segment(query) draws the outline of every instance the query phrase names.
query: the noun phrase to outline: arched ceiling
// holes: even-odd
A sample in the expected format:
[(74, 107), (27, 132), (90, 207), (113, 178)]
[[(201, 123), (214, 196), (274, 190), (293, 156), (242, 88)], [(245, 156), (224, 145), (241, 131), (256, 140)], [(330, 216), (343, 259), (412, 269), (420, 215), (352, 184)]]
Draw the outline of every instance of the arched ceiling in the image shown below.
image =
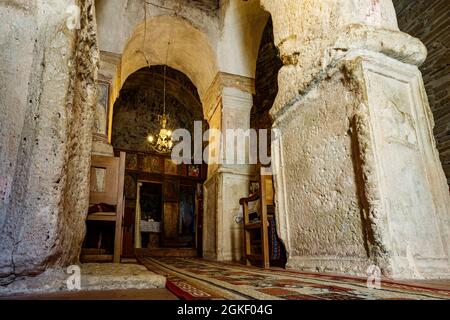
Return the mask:
[[(179, 112), (188, 114), (193, 118), (201, 120), (203, 115), (202, 110), (202, 105), (197, 90), (195, 86), (186, 75), (174, 69), (167, 67), (166, 74), (166, 96), (169, 99), (176, 99), (179, 107), (182, 107), (187, 110), (178, 110)], [(159, 65), (157, 66), (152, 66), (151, 68), (145, 67), (137, 71), (128, 77), (121, 89), (121, 94), (128, 92), (132, 92), (149, 90), (154, 91), (162, 97), (164, 93), (164, 66)], [(160, 114), (163, 111), (158, 109), (150, 111)]]
[[(146, 67), (139, 70), (129, 76), (122, 87), (120, 94), (114, 105), (112, 132), (112, 143), (115, 148), (139, 151), (152, 151), (146, 139), (149, 134), (158, 134), (160, 127), (160, 117), (163, 112), (164, 90), (164, 66), (158, 65), (150, 68)], [(168, 129), (186, 129), (192, 133), (194, 126), (194, 121), (202, 121), (203, 117), (202, 105), (195, 86), (186, 75), (167, 66), (166, 77), (166, 113), (168, 117)], [(203, 126), (206, 130), (206, 122)]]
[[(170, 16), (159, 16), (148, 19), (147, 24), (147, 31), (145, 35), (145, 45), (144, 40), (145, 22), (141, 23), (136, 29), (133, 35), (128, 42), (122, 56), (121, 80), (123, 84), (130, 75), (141, 68), (148, 66), (146, 57), (150, 65), (165, 65), (167, 57), (167, 65), (182, 72), (187, 75), (197, 88), (202, 99), (218, 71), (215, 53), (211, 47), (204, 33), (194, 27), (188, 22), (180, 17)], [(170, 47), (168, 45), (170, 38)]]

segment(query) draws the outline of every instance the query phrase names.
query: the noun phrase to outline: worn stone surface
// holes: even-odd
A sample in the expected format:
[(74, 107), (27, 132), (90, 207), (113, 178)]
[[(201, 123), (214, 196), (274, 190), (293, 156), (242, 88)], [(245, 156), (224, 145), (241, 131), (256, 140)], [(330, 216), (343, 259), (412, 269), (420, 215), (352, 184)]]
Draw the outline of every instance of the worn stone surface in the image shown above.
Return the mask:
[(450, 185), (450, 99), (450, 17), (448, 13), (450, 9), (450, 2), (445, 0), (421, 0), (417, 1), (394, 0), (394, 4), (397, 11), (399, 26), (401, 30), (410, 34), (420, 39), (426, 46), (428, 50), (428, 58), (420, 69), (422, 73), (431, 108), (433, 112), (435, 123), (434, 132), (440, 156), (447, 178), (448, 184)]
[(243, 237), (242, 222), (238, 219), (240, 210), (239, 205), (239, 199), (248, 196), (248, 192), (249, 174), (245, 172), (240, 172), (236, 169), (227, 169), (221, 168), (210, 177), (204, 186), (205, 192), (205, 209), (204, 222), (203, 239), (204, 257), (207, 259), (213, 259), (219, 261), (240, 261), (243, 256)]
[[(381, 55), (373, 57), (354, 58), (345, 62), (345, 67), (338, 67), (280, 117), (275, 120), (275, 126), (282, 131), (282, 145), (273, 151), (281, 160), (282, 172), (277, 171), (277, 205), (279, 221), (285, 229), (284, 238), (289, 254), (288, 267), (308, 270), (348, 272), (363, 275), (370, 264), (378, 265), (387, 276), (398, 278), (415, 278), (446, 277), (449, 272), (449, 214), (450, 203), (441, 166), (434, 147), (428, 103), (423, 98), (423, 87), (417, 67), (406, 65)], [(348, 77), (355, 79), (348, 83)]]
[(55, 264), (64, 266), (78, 262), (85, 233), (85, 223), (89, 201), (90, 179), (90, 162), (92, 138), (91, 131), (93, 127), (95, 109), (97, 101), (97, 87), (96, 83), (98, 75), (99, 51), (97, 40), (97, 31), (94, 1), (84, 1), (81, 5), (81, 27), (77, 34), (75, 59), (72, 66), (77, 66), (71, 70), (71, 95), (68, 99), (66, 107), (68, 108), (70, 117), (67, 124), (69, 137), (65, 155), (66, 166), (65, 170), (66, 176), (62, 206), (63, 216), (59, 216), (58, 229), (59, 236), (55, 244), (61, 251), (55, 250), (58, 257)]
[[(216, 159), (215, 164), (208, 167), (208, 179), (205, 183), (204, 188), (205, 197), (204, 212), (203, 245), (205, 249), (204, 256), (207, 258), (216, 259), (220, 261), (240, 260), (242, 256), (243, 232), (242, 226), (236, 218), (239, 214), (239, 200), (248, 196), (248, 186), (251, 170), (251, 166), (243, 164), (235, 164), (234, 160), (227, 158), (227, 153), (222, 151), (227, 149), (227, 143), (235, 146), (235, 141), (222, 140), (218, 143), (214, 143), (211, 138), (211, 143), (209, 147), (209, 160)], [(218, 107), (209, 120), (210, 127), (223, 132), (228, 129), (250, 129), (250, 112), (253, 102), (252, 95), (234, 88), (224, 87), (221, 93), (221, 100)], [(235, 157), (234, 153), (229, 157)], [(231, 161), (227, 164), (227, 159)]]
[[(16, 163), (8, 200), (1, 212), (3, 223), (0, 235), (0, 275), (12, 277), (25, 274), (37, 274), (52, 266), (63, 265), (77, 261), (84, 233), (84, 222), (88, 201), (88, 174), (91, 145), (92, 109), (94, 105), (97, 52), (95, 36), (95, 23), (93, 1), (84, 1), (81, 7), (81, 30), (68, 30), (66, 26), (66, 7), (78, 2), (63, 1), (34, 2), (30, 5), (14, 6), (15, 0), (5, 5), (0, 5), (3, 14), (11, 14), (11, 8), (20, 10), (17, 14), (27, 19), (23, 25), (16, 26), (15, 34), (10, 34), (15, 43), (28, 44), (31, 36), (33, 51), (25, 49), (20, 55), (10, 43), (4, 43), (4, 48), (12, 58), (9, 68), (17, 68), (24, 79), (18, 92), (6, 91), (6, 99), (1, 101), (2, 108), (10, 109), (17, 100), (19, 109), (16, 126), (17, 136), (11, 135), (11, 143), (16, 143), (17, 152), (12, 146), (10, 156), (16, 156)], [(20, 107), (20, 100), (26, 97), (27, 106)], [(2, 135), (10, 135), (4, 131), (7, 127), (1, 126)], [(20, 133), (20, 145), (16, 140)]]
[[(33, 62), (33, 52), (38, 41), (37, 36), (38, 31), (37, 20), (35, 16), (37, 10), (34, 3), (26, 1), (1, 1), (0, 6), (0, 30), (2, 30), (0, 37), (0, 71), (2, 75), (0, 82), (0, 165), (0, 231), (6, 218), (8, 207), (12, 201), (11, 194), (17, 162), (18, 153), (22, 140), (22, 132), (27, 111), (34, 102), (27, 97), (29, 82), (29, 77)], [(22, 52), (18, 56), (16, 52)]]
[[(280, 15), (273, 16), (275, 39), (284, 63), (279, 75), (280, 90), (271, 113), (281, 134), (272, 151), (276, 166), (276, 191), (279, 232), (289, 251), (288, 266), (292, 268), (338, 271), (363, 275), (369, 264), (378, 265), (387, 276), (398, 278), (443, 277), (449, 274), (448, 232), (449, 196), (443, 181), (444, 176), (435, 148), (434, 138), (431, 134), (432, 119), (418, 67), (426, 58), (426, 49), (418, 40), (398, 31), (392, 4), (388, 1), (361, 1), (357, 2), (323, 1), (304, 1), (298, 10), (293, 9), (297, 1), (286, 1), (282, 4), (272, 1), (262, 1), (267, 9)], [(331, 19), (319, 19), (324, 12), (331, 12)], [(375, 61), (376, 68), (366, 61)], [(314, 5), (321, 10), (314, 11)], [(310, 23), (318, 18), (318, 23)], [(340, 10), (333, 5), (342, 6)]]
[(366, 232), (358, 195), (358, 187), (353, 160), (355, 156), (355, 146), (352, 138), (350, 120), (357, 104), (356, 97), (351, 88), (346, 86), (343, 74), (335, 73), (309, 92), (300, 102), (295, 104), (285, 115), (275, 120), (275, 127), (282, 132), (283, 142), (281, 149), (283, 156), (283, 171), (286, 187), (283, 191), (277, 189), (277, 207), (282, 192), (286, 193), (286, 208), (279, 214), (287, 217), (280, 217), (280, 222), (288, 218), (288, 227), (289, 239), (286, 244), (289, 252), (288, 267), (319, 271), (332, 271), (362, 273), (368, 260)]
[[(166, 278), (149, 271), (143, 265), (129, 264), (115, 264), (103, 263), (101, 264), (84, 264), (80, 265), (80, 286), (82, 291), (111, 290), (141, 289), (160, 288), (165, 288)], [(68, 272), (64, 269), (59, 268), (55, 269), (48, 269), (43, 273), (38, 276), (33, 278), (27, 277), (17, 278), (15, 282), (7, 286), (0, 287), (0, 296), (5, 295), (9, 295), (31, 293), (43, 293), (69, 291), (67, 281), (74, 271)]]
[(280, 89), (272, 112), (276, 113), (286, 106), (291, 106), (299, 95), (308, 91), (309, 86), (322, 76), (326, 75), (326, 69), (350, 50), (370, 50), (384, 53), (409, 63), (420, 64), (426, 59), (426, 48), (417, 39), (413, 39), (407, 34), (399, 33), (394, 10), (390, 0), (377, 1), (365, 0), (358, 1), (334, 0), (319, 1), (311, 0), (299, 2), (295, 0), (284, 1), (281, 5), (277, 1), (269, 0), (262, 0), (261, 4), (271, 13), (274, 25), (274, 41), (280, 52), (284, 65), (279, 74), (279, 85)]
[[(450, 226), (449, 220), (450, 198), (446, 191), (445, 179), (432, 133), (432, 117), (420, 73), (416, 66), (405, 65), (394, 60), (375, 58), (370, 58), (361, 63), (365, 79), (365, 90), (368, 98), (367, 102), (373, 134), (373, 151), (377, 156), (377, 168), (379, 188), (382, 197), (384, 222), (386, 243), (391, 256), (390, 263), (394, 277), (402, 278), (425, 277), (448, 277), (450, 252), (448, 247)], [(402, 188), (398, 187), (398, 181), (402, 181)]]
[(62, 32), (52, 36), (53, 29), (40, 35), (38, 42), (45, 42), (39, 49), (39, 56), (33, 59), (34, 65), (32, 72), (31, 81), (30, 95), (35, 95), (35, 104), (27, 113), (25, 120), (26, 124), (22, 133), (22, 144), (19, 149), (19, 156), (12, 194), (13, 200), (8, 210), (8, 215), (4, 226), (5, 234), (12, 238), (12, 246), (11, 263), (14, 267), (13, 273), (39, 272), (43, 269), (56, 236), (56, 224), (58, 223), (59, 203), (62, 196), (62, 178), (66, 177), (63, 170), (65, 151), (56, 149), (61, 145), (67, 143), (65, 101), (68, 95), (69, 77), (67, 65), (71, 56), (61, 58), (61, 52), (72, 45), (74, 40), (65, 36)]

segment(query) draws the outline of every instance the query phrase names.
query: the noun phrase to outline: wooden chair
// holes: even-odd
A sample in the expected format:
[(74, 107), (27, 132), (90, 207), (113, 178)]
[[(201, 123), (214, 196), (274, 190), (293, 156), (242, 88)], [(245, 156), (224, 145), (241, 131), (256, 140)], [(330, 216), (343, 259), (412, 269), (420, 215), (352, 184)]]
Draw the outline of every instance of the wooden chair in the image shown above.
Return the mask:
[(115, 157), (101, 156), (93, 155), (91, 161), (91, 180), (90, 203), (92, 205), (103, 203), (116, 207), (115, 212), (98, 212), (88, 214), (87, 219), (89, 221), (113, 222), (115, 225), (114, 244), (113, 263), (120, 263), (122, 247), (122, 240), (123, 230), (122, 225), (125, 201), (123, 192), (124, 192), (125, 159), (126, 155), (125, 152), (120, 152), (120, 157)]
[[(259, 260), (264, 268), (270, 268), (269, 229), (268, 214), (274, 214), (274, 192), (272, 176), (264, 173), (268, 168), (261, 167), (258, 176), (255, 180), (259, 183), (259, 190), (248, 198), (240, 199), (240, 203), (243, 207), (244, 223), (244, 248), (247, 265), (250, 265)], [(250, 220), (250, 214), (257, 212), (258, 219)], [(256, 204), (257, 209), (250, 213), (250, 204)], [(254, 252), (256, 248), (261, 249), (256, 253)]]

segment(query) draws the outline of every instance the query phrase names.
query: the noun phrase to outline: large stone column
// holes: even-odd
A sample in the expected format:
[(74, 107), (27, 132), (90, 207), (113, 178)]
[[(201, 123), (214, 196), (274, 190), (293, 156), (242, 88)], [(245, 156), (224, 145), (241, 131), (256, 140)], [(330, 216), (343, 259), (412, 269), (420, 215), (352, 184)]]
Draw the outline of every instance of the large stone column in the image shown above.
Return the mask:
[[(244, 164), (239, 164), (226, 156), (227, 144), (235, 145), (235, 141), (228, 141), (225, 137), (227, 129), (241, 129), (246, 130), (250, 128), (250, 112), (254, 101), (251, 92), (253, 88), (253, 80), (243, 77), (219, 73), (215, 82), (210, 89), (210, 98), (207, 102), (209, 112), (207, 116), (209, 123), (210, 129), (219, 130), (222, 134), (220, 145), (210, 140), (210, 147), (216, 145), (218, 149), (209, 148), (209, 159), (215, 158), (220, 160), (218, 164), (210, 163), (208, 169), (208, 179), (205, 183), (204, 229), (203, 244), (205, 258), (221, 261), (241, 260), (242, 254), (243, 235), (241, 220), (239, 219), (240, 199), (248, 196), (249, 177), (251, 173), (251, 166)], [(246, 87), (245, 83), (252, 83)]]
[(450, 275), (450, 199), (443, 171), (438, 156), (432, 131), (434, 125), (420, 73), (417, 67), (426, 59), (426, 49), (419, 41), (398, 30), (395, 14), (391, 1), (301, 0), (262, 0), (263, 5), (273, 16), (275, 43), (280, 50), (284, 65), (279, 74), (279, 94), (271, 113), (280, 135), (272, 150), (275, 173), (277, 213), (279, 232), (288, 250), (288, 268), (365, 274), (368, 266), (377, 265), (385, 275), (396, 278), (446, 277)]
[[(0, 118), (2, 123), (10, 123), (16, 128), (11, 132), (9, 148), (0, 152), (8, 155), (8, 163), (1, 156), (0, 175), (4, 172), (3, 168), (9, 168), (6, 189), (8, 198), (0, 203), (0, 256), (0, 284), (8, 284), (20, 275), (36, 275), (49, 268), (77, 263), (84, 235), (89, 195), (89, 173), (94, 103), (98, 56), (96, 37), (94, 1), (53, 0), (47, 1), (21, 1), (13, 0), (0, 3), (0, 20), (5, 19), (0, 28), (8, 40), (2, 48), (0, 55), (8, 57), (7, 76), (1, 84), (2, 88), (0, 103), (2, 110), (13, 110), (18, 107), (17, 115), (10, 111)], [(9, 137), (8, 127), (0, 126), (0, 138)], [(20, 86), (11, 79), (15, 79), (14, 69), (18, 70)], [(4, 70), (3, 57), (0, 61), (0, 70)], [(76, 4), (79, 8), (80, 20), (76, 14), (77, 10)], [(19, 24), (13, 22), (17, 17)]]

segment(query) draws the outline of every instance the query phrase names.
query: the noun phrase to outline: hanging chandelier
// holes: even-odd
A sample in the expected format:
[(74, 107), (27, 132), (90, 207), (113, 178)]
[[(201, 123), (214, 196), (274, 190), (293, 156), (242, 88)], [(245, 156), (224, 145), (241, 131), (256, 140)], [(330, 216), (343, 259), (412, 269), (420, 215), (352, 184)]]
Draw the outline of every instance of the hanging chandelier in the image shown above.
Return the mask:
[(166, 64), (164, 67), (164, 82), (163, 87), (164, 85), (163, 94), (163, 112), (161, 116), (159, 116), (160, 122), (161, 127), (156, 137), (150, 134), (148, 137), (148, 141), (154, 150), (160, 153), (169, 153), (173, 146), (172, 135), (172, 131), (167, 128), (168, 118), (166, 114)]
[[(161, 153), (169, 153), (173, 146), (172, 131), (167, 128), (168, 118), (166, 112), (166, 75), (168, 59), (169, 49), (171, 42), (171, 34), (170, 32), (168, 43), (166, 55), (166, 59), (164, 67), (163, 90), (163, 111), (162, 115), (158, 116), (160, 123), (161, 127), (158, 134), (156, 136), (148, 135), (147, 139), (151, 146), (156, 152)], [(145, 24), (144, 37), (144, 41), (143, 52), (145, 56), (145, 46), (146, 30), (147, 26)], [(146, 20), (147, 14), (145, 10), (145, 22)], [(151, 67), (146, 58), (149, 68)]]
[(160, 115), (160, 120), (161, 128), (159, 132), (156, 136), (150, 135), (148, 136), (148, 140), (150, 144), (154, 150), (160, 153), (166, 153), (170, 152), (173, 146), (172, 135), (172, 131), (166, 128), (167, 122), (167, 117), (164, 111), (161, 117)]

